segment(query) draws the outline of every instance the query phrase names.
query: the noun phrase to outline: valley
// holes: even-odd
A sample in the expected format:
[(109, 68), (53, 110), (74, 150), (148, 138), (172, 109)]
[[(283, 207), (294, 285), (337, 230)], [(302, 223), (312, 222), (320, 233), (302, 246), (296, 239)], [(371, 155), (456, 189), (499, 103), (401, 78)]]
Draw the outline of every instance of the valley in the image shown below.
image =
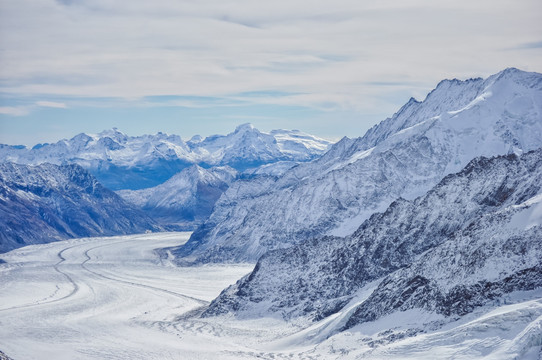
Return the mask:
[(0, 275), (0, 360), (542, 360), (542, 1), (276, 1), (152, 1), (0, 0)]
[(163, 233), (148, 235), (123, 236), (108, 238), (85, 238), (27, 247), (1, 255), (8, 263), (0, 266), (0, 343), (4, 352), (15, 359), (83, 359), (87, 358), (106, 359), (167, 359), (203, 349), (205, 341), (202, 326), (191, 322), (178, 329), (176, 318), (208, 303), (225, 287), (250, 270), (250, 265), (204, 267), (188, 269), (169, 266), (154, 254), (153, 249), (173, 245), (186, 240), (189, 233)]
[(116, 129), (33, 147), (0, 145), (0, 359), (279, 359), (542, 359), (542, 74), (508, 68), (485, 79), (443, 80), (421, 101), (411, 98), (403, 107), (358, 138), (330, 142), (296, 130), (274, 130), (264, 134), (249, 124), (238, 125), (233, 133), (181, 140), (180, 136), (163, 134), (129, 137)]

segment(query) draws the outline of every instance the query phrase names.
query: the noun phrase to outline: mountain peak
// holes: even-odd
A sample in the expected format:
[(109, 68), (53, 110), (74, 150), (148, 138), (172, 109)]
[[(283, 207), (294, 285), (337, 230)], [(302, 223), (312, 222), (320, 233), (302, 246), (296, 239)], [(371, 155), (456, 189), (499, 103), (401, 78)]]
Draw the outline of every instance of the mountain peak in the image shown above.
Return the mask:
[(523, 71), (514, 67), (509, 67), (505, 69), (498, 73), (498, 75), (509, 74), (514, 74), (523, 73), (526, 71)]
[(204, 140), (202, 136), (200, 135), (195, 135), (187, 142), (193, 144), (194, 144), (202, 142)]
[(472, 83), (482, 82), (485, 80), (479, 76), (475, 78), (469, 78), (465, 80), (461, 80), (456, 78), (450, 79), (445, 79), (440, 81), (437, 85), (427, 96), (424, 102), (431, 97), (441, 93), (448, 92), (454, 88), (464, 88), (468, 85)]
[(235, 130), (234, 132), (237, 133), (242, 132), (253, 131), (255, 130), (254, 126), (250, 123), (243, 123), (245, 124), (238, 125)]
[(513, 67), (509, 67), (489, 77), (486, 81), (488, 87), (491, 86), (502, 83), (501, 87), (510, 87), (510, 80), (514, 83), (520, 84), (527, 85), (531, 87), (536, 86), (540, 87), (540, 74), (535, 72), (529, 72), (518, 69)]
[(102, 138), (109, 137), (115, 140), (120, 141), (126, 140), (129, 137), (124, 133), (120, 131), (119, 131), (117, 127), (113, 127), (112, 129), (106, 130), (103, 131), (97, 134), (99, 138)]

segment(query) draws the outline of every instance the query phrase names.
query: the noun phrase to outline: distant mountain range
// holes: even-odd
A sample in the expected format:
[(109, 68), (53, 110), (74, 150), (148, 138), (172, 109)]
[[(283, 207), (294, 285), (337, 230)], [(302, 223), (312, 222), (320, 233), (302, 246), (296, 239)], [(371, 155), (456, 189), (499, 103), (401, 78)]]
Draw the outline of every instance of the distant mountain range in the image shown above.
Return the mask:
[(77, 237), (102, 236), (160, 231), (160, 227), (142, 211), (127, 203), (112, 191), (104, 187), (87, 171), (75, 164), (61, 166), (50, 164), (32, 166), (10, 163), (0, 163), (0, 252), (31, 244), (37, 244)]
[(542, 146), (542, 74), (525, 72), (511, 68), (484, 79), (444, 80), (421, 102), (412, 99), (395, 114), (369, 130), (362, 138), (341, 140), (319, 159), (290, 168), (277, 178), (258, 178), (235, 182), (216, 203), (213, 213), (194, 233), (186, 244), (172, 251), (180, 263), (233, 262), (254, 262), (269, 250), (286, 248), (312, 238), (331, 235), (344, 236), (352, 233), (375, 212), (384, 210), (395, 200), (400, 197), (410, 200), (424, 194), (447, 175), (459, 171), (475, 157), (527, 152)]
[[(130, 137), (115, 129), (102, 132), (96, 135), (80, 134), (69, 140), (62, 140), (53, 144), (39, 144), (30, 149), (23, 146), (0, 145), (0, 170), (6, 195), (1, 205), (5, 214), (1, 225), (5, 231), (1, 238), (0, 251), (33, 243), (38, 243), (78, 236), (108, 235), (144, 231), (149, 229), (192, 230), (209, 216), (216, 202), (231, 183), (240, 178), (277, 176), (301, 162), (316, 158), (325, 152), (332, 142), (297, 131), (275, 130), (266, 135), (247, 123), (237, 127), (233, 133), (202, 138), (197, 135), (185, 143), (178, 135), (159, 134)], [(89, 177), (101, 194), (107, 193), (107, 207), (103, 202), (104, 198), (78, 195), (77, 191), (88, 191), (77, 183), (71, 183), (72, 178), (68, 171), (76, 171)], [(60, 183), (56, 176), (64, 176), (62, 181), (71, 191), (53, 186), (49, 190), (49, 185)], [(100, 183), (117, 190), (126, 202), (103, 187)], [(65, 208), (72, 210), (73, 220), (65, 213)], [(39, 178), (39, 185), (31, 183)], [(59, 204), (70, 203), (66, 208)], [(115, 211), (124, 214), (117, 217)], [(96, 179), (82, 168), (93, 174)]]
[(234, 132), (227, 135), (216, 135), (205, 138), (196, 136), (186, 142), (177, 135), (158, 134), (133, 137), (125, 134), (116, 129), (104, 131), (96, 135), (82, 133), (69, 140), (62, 140), (53, 144), (39, 144), (30, 149), (23, 146), (0, 145), (0, 162), (4, 161), (33, 165), (45, 163), (60, 164), (76, 163), (89, 171), (103, 184), (112, 190), (129, 189), (133, 190), (156, 186), (163, 183), (182, 170), (195, 164), (205, 168), (216, 166), (229, 166), (239, 171), (243, 171), (263, 165), (286, 161), (294, 162), (309, 161), (322, 155), (333, 142), (294, 130), (274, 130), (268, 134), (259, 131), (248, 123), (237, 127)]

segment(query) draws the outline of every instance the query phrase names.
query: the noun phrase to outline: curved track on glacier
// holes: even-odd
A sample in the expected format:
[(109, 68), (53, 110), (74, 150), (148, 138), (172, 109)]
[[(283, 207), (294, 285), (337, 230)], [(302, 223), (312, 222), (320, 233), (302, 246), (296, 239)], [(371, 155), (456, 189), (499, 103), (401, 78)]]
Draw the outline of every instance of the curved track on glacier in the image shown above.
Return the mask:
[(16, 309), (20, 309), (48, 304), (58, 302), (68, 298), (74, 295), (79, 289), (79, 285), (75, 282), (71, 276), (63, 271), (59, 266), (66, 260), (63, 255), (64, 252), (76, 246), (70, 246), (63, 249), (57, 253), (57, 257), (60, 259), (57, 263), (53, 265), (54, 270), (65, 277), (65, 278), (73, 288), (68, 294), (58, 298), (54, 296), (60, 291), (60, 287), (56, 286), (56, 291), (42, 299), (36, 300), (35, 302), (21, 305), (14, 306), (6, 308), (0, 308), (0, 312), (8, 311)]
[[(163, 288), (158, 287), (144, 284), (140, 282), (131, 281), (125, 280), (119, 277), (108, 276), (94, 270), (91, 270), (87, 264), (89, 262), (93, 260), (89, 253), (91, 251), (99, 249), (103, 250), (103, 248), (108, 247), (119, 244), (118, 242), (113, 244), (107, 244), (93, 247), (85, 250), (83, 254), (86, 258), (80, 265), (84, 270), (104, 279), (113, 281), (132, 286), (148, 289), (152, 291), (156, 291), (164, 293), (164, 294), (186, 299), (189, 299), (201, 304), (201, 305), (205, 305), (210, 302), (200, 299), (186, 295)], [(78, 284), (75, 284), (76, 289)], [(130, 241), (120, 242), (123, 243)], [(66, 275), (68, 278), (70, 277)]]
[[(78, 264), (83, 270), (108, 281), (112, 281), (128, 285), (142, 288), (181, 298), (192, 300), (202, 305), (208, 304), (208, 301), (203, 300), (163, 288), (146, 284), (137, 281), (128, 281), (119, 276), (105, 275), (96, 270), (92, 269), (86, 264), (98, 259), (93, 259), (89, 253), (95, 250), (107, 250), (103, 248), (110, 248), (109, 253), (115, 254), (120, 249), (133, 244), (135, 240), (126, 240), (122, 241), (112, 241), (96, 246), (89, 247), (90, 243), (86, 242), (81, 244), (71, 245), (62, 248), (56, 255), (59, 261), (53, 265), (53, 269), (60, 274), (66, 279), (67, 283), (56, 287), (55, 291), (33, 302), (4, 308), (0, 308), (0, 312), (39, 306), (43, 306), (67, 300), (75, 295), (87, 280), (81, 273), (74, 275), (70, 275), (70, 272), (64, 270), (62, 265), (68, 261), (74, 264)], [(58, 297), (61, 287), (66, 290), (72, 289), (66, 294)], [(64, 254), (69, 251), (71, 251), (69, 255)], [(153, 243), (153, 247), (159, 245)], [(91, 291), (94, 288), (90, 287)]]
[[(427, 329), (419, 336), (409, 337), (376, 347), (367, 345), (374, 341), (385, 341), (389, 324), (368, 323), (355, 331), (331, 336), (345, 314), (330, 317), (304, 328), (275, 319), (258, 316), (242, 320), (233, 318), (199, 318), (202, 309), (224, 289), (252, 269), (250, 265), (212, 265), (184, 268), (174, 266), (156, 254), (155, 249), (172, 247), (187, 240), (189, 233), (163, 233), (157, 234), (69, 240), (50, 244), (29, 246), (0, 255), (8, 263), (0, 264), (0, 350), (15, 359), (198, 359), (343, 359), (366, 358), (391, 359), (447, 359), (452, 353), (459, 359), (469, 359), (477, 355), (492, 359), (512, 358), (528, 349), (528, 354), (542, 348), (539, 342), (542, 323), (542, 293), (523, 294), (511, 304), (473, 314), (458, 322), (435, 330)], [(399, 319), (393, 318), (393, 331), (398, 332)]]
[(251, 270), (251, 266), (183, 268), (175, 267), (155, 253), (155, 249), (175, 246), (187, 240), (189, 233), (161, 233), (107, 238), (77, 239), (42, 245), (29, 246), (0, 256), (8, 263), (0, 265), (0, 349), (13, 358), (99, 359), (122, 359), (127, 358), (166, 359), (197, 352), (197, 347), (191, 343), (179, 345), (179, 339), (186, 336), (197, 338), (203, 332), (187, 325), (183, 335), (179, 335), (180, 327), (175, 325), (178, 317), (185, 316), (185, 323), (191, 321), (186, 316), (207, 304), (224, 288)]

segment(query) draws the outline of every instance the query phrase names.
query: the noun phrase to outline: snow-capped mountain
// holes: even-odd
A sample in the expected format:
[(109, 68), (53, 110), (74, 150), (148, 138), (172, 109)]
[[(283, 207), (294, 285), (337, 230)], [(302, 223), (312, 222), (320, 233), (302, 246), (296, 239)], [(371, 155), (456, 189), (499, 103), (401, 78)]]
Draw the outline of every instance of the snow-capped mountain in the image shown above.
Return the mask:
[(183, 141), (180, 136), (161, 133), (134, 137), (129, 136), (115, 129), (102, 132), (96, 135), (80, 134), (69, 140), (62, 140), (53, 144), (39, 144), (30, 149), (23, 146), (0, 145), (0, 161), (5, 161), (26, 164), (52, 163), (57, 164), (76, 163), (88, 170), (105, 185), (114, 190), (125, 189), (139, 189), (155, 186), (162, 183), (181, 170), (194, 164), (198, 164), (204, 167), (228, 165), (238, 170), (243, 170), (265, 164), (281, 161), (308, 161), (322, 155), (332, 142), (297, 131), (277, 130), (267, 134), (259, 131), (249, 124), (244, 124), (236, 128), (234, 132), (227, 135), (217, 135), (204, 138), (196, 136), (187, 142)]
[(313, 237), (328, 235), (344, 236), (351, 233), (374, 212), (385, 210), (390, 203), (400, 197), (412, 199), (426, 192), (448, 174), (459, 171), (474, 157), (526, 152), (542, 146), (542, 74), (525, 72), (511, 68), (485, 79), (444, 80), (421, 102), (412, 99), (390, 118), (370, 129), (364, 137), (356, 139), (344, 138), (319, 159), (293, 167), (276, 180), (267, 179), (239, 182), (226, 191), (216, 204), (212, 215), (192, 236), (188, 243), (174, 251), (180, 262), (255, 261), (268, 250), (287, 247)]
[(191, 139), (187, 144), (199, 162), (209, 165), (228, 165), (240, 171), (279, 161), (307, 161), (312, 160), (323, 154), (331, 144), (329, 141), (294, 130), (273, 130), (268, 134), (260, 132), (250, 124), (244, 124), (237, 127), (234, 132), (225, 136), (219, 135), (211, 136), (204, 139)]
[(164, 225), (175, 226), (182, 229), (193, 229), (195, 225), (198, 225), (209, 216), (217, 200), (233, 181), (237, 178), (238, 174), (236, 170), (230, 167), (214, 167), (205, 169), (197, 165), (193, 165), (172, 177), (164, 183), (152, 188), (137, 190), (118, 190), (118, 194), (127, 201), (142, 209), (154, 219)]
[(10, 163), (0, 163), (0, 252), (31, 244), (44, 243), (67, 238), (138, 233), (148, 230), (161, 230), (152, 220), (140, 210), (125, 202), (116, 194), (103, 186), (88, 172), (78, 165), (74, 164), (61, 166), (50, 164), (32, 166)]
[[(438, 328), (485, 305), (491, 308), (512, 301), (508, 294), (521, 291), (524, 298), (537, 295), (528, 291), (542, 288), (542, 148), (518, 156), (514, 154), (491, 158), (478, 158), (472, 161), (459, 173), (448, 175), (425, 195), (412, 200), (399, 199), (391, 204), (385, 212), (373, 214), (355, 233), (345, 238), (333, 237), (313, 239), (289, 248), (270, 251), (259, 260), (252, 272), (225, 290), (211, 304), (203, 316), (231, 313), (242, 319), (278, 315), (285, 319), (312, 321), (336, 315), (323, 332), (323, 339), (335, 333), (393, 314), (400, 318), (397, 312), (416, 309), (425, 311), (425, 315), (415, 322), (411, 335), (428, 326)], [(400, 339), (392, 329), (383, 333), (386, 337)], [(423, 323), (429, 317), (431, 324)], [(538, 327), (539, 339), (542, 334)]]

